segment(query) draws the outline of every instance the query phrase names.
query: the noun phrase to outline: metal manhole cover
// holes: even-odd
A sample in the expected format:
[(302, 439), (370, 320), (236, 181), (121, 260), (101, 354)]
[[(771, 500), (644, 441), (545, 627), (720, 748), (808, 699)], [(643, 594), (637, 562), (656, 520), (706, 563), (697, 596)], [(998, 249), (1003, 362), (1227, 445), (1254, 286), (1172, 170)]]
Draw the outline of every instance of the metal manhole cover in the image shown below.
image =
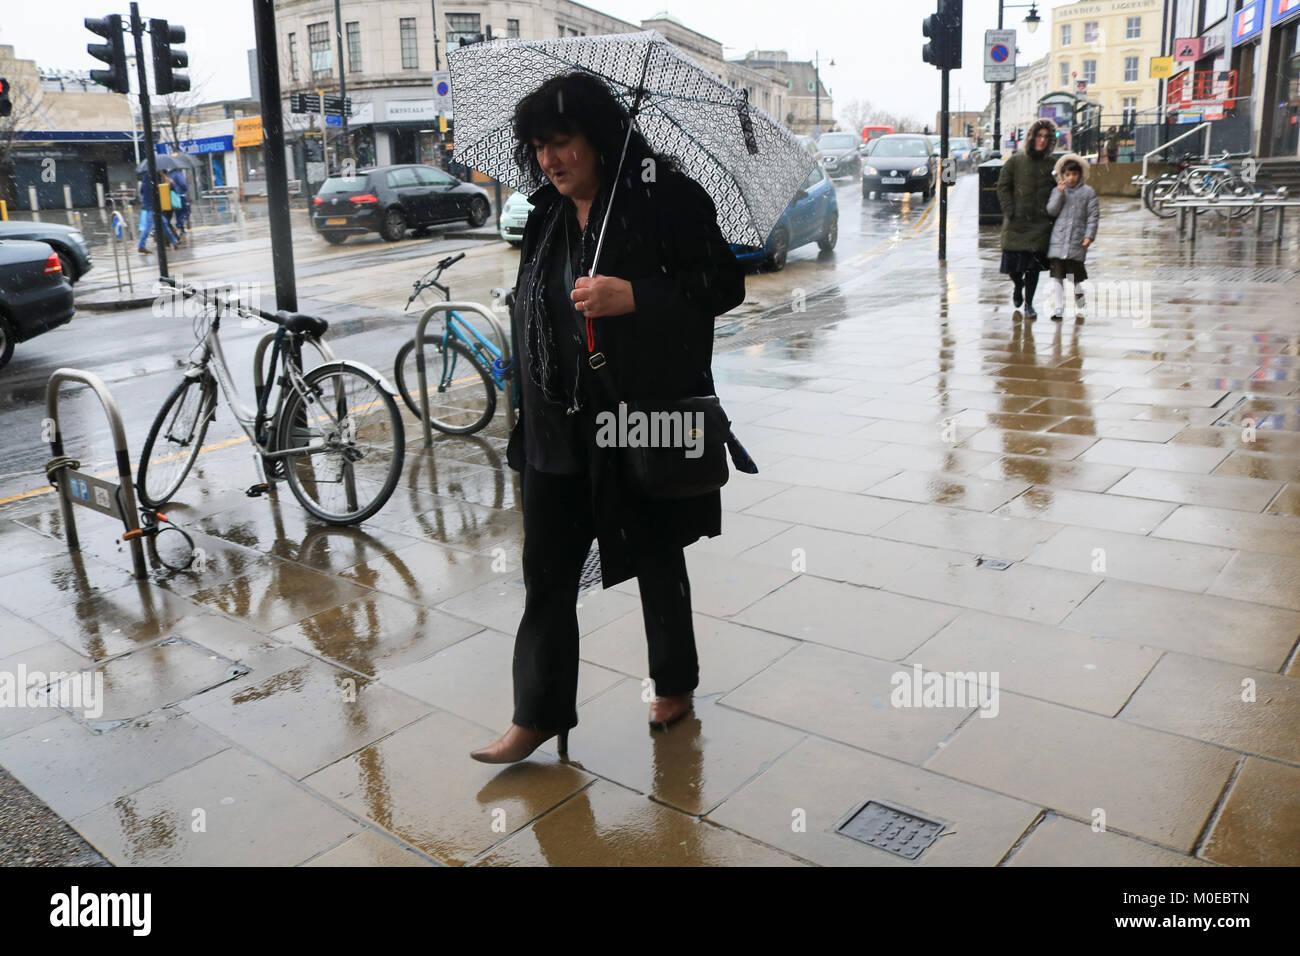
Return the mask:
[(940, 821), (926, 819), (915, 814), (874, 800), (869, 800), (856, 808), (836, 827), (836, 831), (856, 840), (909, 860), (916, 860), (931, 846), (944, 831), (946, 824)]

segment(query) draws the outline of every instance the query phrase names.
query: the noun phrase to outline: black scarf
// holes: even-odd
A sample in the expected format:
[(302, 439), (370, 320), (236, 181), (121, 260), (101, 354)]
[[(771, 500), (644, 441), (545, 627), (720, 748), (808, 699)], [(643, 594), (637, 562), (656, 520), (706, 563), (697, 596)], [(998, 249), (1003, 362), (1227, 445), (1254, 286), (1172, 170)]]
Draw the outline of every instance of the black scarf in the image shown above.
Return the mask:
[[(575, 322), (565, 320), (557, 330), (547, 299), (548, 271), (553, 261), (553, 244), (562, 239), (565, 244), (566, 260), (570, 254), (567, 220), (569, 201), (562, 196), (549, 210), (533, 260), (535, 264), (525, 295), (524, 338), (528, 352), (530, 377), (545, 400), (551, 404), (567, 406), (568, 414), (576, 413), (581, 407), (578, 397), (579, 370), (575, 365), (571, 389), (564, 389), (555, 338), (556, 334), (574, 334)], [(581, 239), (580, 274), (585, 275), (593, 258), (607, 192), (603, 187), (592, 203)]]

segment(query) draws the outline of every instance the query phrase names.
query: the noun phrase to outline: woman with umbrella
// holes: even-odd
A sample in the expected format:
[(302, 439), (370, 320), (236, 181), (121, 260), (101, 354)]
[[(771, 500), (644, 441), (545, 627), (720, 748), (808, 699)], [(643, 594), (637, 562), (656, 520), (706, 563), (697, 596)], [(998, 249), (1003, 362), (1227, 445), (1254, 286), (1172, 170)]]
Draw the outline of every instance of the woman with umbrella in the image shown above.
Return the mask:
[[(598, 440), (597, 411), (613, 408), (622, 396), (667, 400), (714, 394), (711, 366), (714, 318), (744, 301), (744, 273), (719, 229), (714, 202), (701, 186), (678, 170), (676, 161), (651, 149), (604, 80), (577, 70), (552, 77), (516, 104), (512, 120), (514, 163), (544, 184), (528, 197), (533, 207), (523, 238), (513, 327), (522, 409), (506, 453), (511, 467), (522, 472), (525, 603), (513, 653), (514, 711), (508, 733), (470, 756), (487, 763), (508, 763), (523, 759), (552, 736), (566, 755), (568, 730), (577, 724), (579, 637), (576, 605), (582, 568), (593, 538), (599, 541), (603, 586), (638, 578), (655, 692), (649, 724), (663, 728), (688, 713), (699, 675), (683, 546), (721, 531), (719, 492), (668, 500), (640, 498), (620, 478), (616, 449)], [(600, 245), (599, 267), (589, 276)]]

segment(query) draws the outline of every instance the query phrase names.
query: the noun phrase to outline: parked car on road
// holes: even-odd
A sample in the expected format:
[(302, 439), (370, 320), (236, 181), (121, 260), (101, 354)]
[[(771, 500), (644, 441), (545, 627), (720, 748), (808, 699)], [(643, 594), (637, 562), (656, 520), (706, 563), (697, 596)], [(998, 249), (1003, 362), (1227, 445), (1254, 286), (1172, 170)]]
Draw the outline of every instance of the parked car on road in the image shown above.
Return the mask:
[(834, 132), (823, 134), (816, 143), (822, 165), (832, 178), (861, 175), (861, 158), (857, 149), (861, 141), (854, 133)]
[(871, 199), (882, 193), (896, 192), (908, 193), (921, 192), (923, 201), (928, 201), (935, 193), (938, 160), (931, 149), (928, 137), (914, 134), (891, 134), (877, 140), (869, 157), (864, 161), (862, 187), (863, 198)]
[(0, 221), (0, 240), (31, 240), (43, 242), (50, 246), (59, 256), (64, 277), (71, 283), (75, 283), (92, 268), (92, 259), (89, 245), (81, 232), (74, 227), (51, 223), (27, 221)]
[(732, 244), (732, 251), (742, 263), (759, 263), (777, 272), (784, 268), (789, 250), (815, 241), (821, 250), (830, 251), (836, 246), (838, 230), (838, 207), (835, 188), (824, 168), (819, 166), (811, 171), (769, 235), (763, 247), (755, 247)]
[(435, 167), (419, 164), (387, 166), (358, 171), (354, 177), (331, 177), (324, 182), (313, 200), (312, 225), (329, 243), (340, 244), (349, 236), (377, 232), (387, 241), (394, 242), (403, 239), (409, 229), (421, 230), (434, 225), (464, 221), (472, 227), (482, 226), (491, 215), (491, 204), (486, 190), (461, 180)]
[(968, 168), (971, 163), (971, 156), (973, 148), (971, 140), (965, 137), (949, 137), (949, 154), (958, 168)]
[(70, 321), (75, 311), (71, 286), (63, 274), (58, 253), (42, 242), (19, 240), (0, 240), (0, 368), (9, 362), (17, 343), (26, 341)]
[(527, 219), (533, 208), (526, 195), (517, 191), (511, 194), (505, 202), (499, 218), (499, 231), (501, 238), (518, 248), (522, 243), (522, 238)]

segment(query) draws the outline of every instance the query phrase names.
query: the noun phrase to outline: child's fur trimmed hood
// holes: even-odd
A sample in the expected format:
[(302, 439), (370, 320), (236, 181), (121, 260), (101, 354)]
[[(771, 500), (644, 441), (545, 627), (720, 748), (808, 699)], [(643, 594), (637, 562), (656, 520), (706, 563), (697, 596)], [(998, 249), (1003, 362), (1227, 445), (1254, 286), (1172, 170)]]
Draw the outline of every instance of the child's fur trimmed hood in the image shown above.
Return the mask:
[(1070, 152), (1060, 157), (1053, 168), (1053, 175), (1058, 182), (1062, 180), (1062, 171), (1065, 164), (1070, 161), (1077, 162), (1081, 168), (1080, 185), (1085, 184), (1088, 180), (1090, 169), (1090, 164), (1085, 158), (1074, 152)]

